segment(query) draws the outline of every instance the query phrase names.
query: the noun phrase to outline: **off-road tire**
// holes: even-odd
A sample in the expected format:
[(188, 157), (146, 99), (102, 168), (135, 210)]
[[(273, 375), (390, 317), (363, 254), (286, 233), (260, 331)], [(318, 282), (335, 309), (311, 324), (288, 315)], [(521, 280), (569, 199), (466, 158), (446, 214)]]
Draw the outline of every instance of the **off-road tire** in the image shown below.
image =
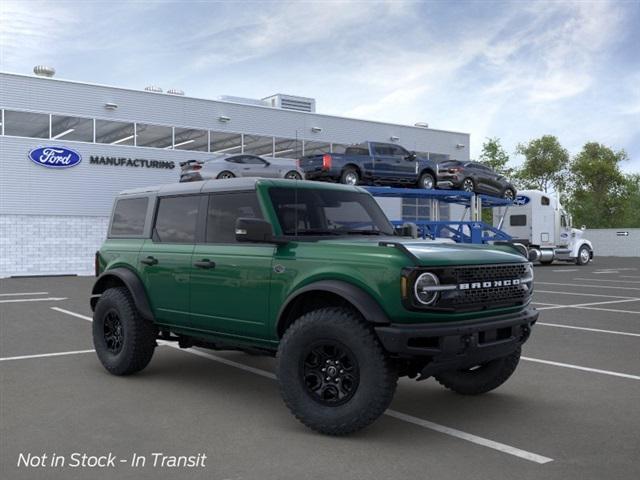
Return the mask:
[(216, 179), (224, 179), (235, 178), (235, 176), (232, 172), (226, 171), (222, 171), (217, 175)]
[(518, 347), (518, 349), (510, 355), (490, 361), (473, 370), (457, 370), (438, 374), (434, 377), (441, 385), (457, 393), (465, 395), (478, 395), (491, 391), (503, 384), (514, 372), (519, 362), (522, 348)]
[[(436, 180), (434, 175), (430, 173), (426, 172), (420, 176), (420, 177), (418, 181), (418, 188), (424, 189), (427, 190), (431, 190), (436, 188)], [(429, 179), (431, 180), (431, 186), (429, 187), (425, 186)]]
[[(128, 290), (123, 287), (107, 289), (100, 298), (95, 308), (93, 319), (93, 341), (98, 358), (106, 369), (114, 375), (129, 375), (140, 371), (146, 367), (152, 358), (156, 344), (156, 329), (154, 325), (141, 317)], [(122, 336), (121, 349), (117, 352), (110, 351), (105, 334), (105, 322), (108, 316), (115, 314), (118, 318), (121, 326)]]
[[(360, 176), (358, 172), (355, 168), (351, 167), (346, 167), (342, 172), (340, 179), (340, 184), (353, 185), (358, 185), (360, 182)], [(352, 183), (348, 180), (353, 177), (351, 176), (355, 176), (355, 183)]]
[[(277, 355), (277, 376), (281, 394), (286, 405), (299, 421), (310, 428), (320, 433), (337, 436), (350, 434), (368, 426), (384, 413), (392, 400), (396, 387), (398, 376), (395, 366), (389, 359), (379, 343), (373, 331), (356, 312), (346, 308), (328, 307), (309, 312), (296, 320), (285, 333), (280, 343)], [(347, 349), (356, 360), (358, 375), (357, 385), (353, 390), (352, 396), (344, 403), (329, 406), (321, 402), (308, 387), (304, 375), (307, 355), (318, 342), (333, 342)]]

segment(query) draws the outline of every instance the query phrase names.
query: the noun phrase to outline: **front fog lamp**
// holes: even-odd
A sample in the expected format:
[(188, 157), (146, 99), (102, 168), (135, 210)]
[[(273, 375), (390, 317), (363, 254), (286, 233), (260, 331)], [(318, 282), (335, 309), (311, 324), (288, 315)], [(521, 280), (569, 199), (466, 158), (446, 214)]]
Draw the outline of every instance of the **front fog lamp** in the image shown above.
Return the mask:
[(428, 272), (426, 273), (422, 273), (416, 280), (414, 286), (414, 292), (416, 300), (423, 305), (430, 305), (434, 304), (438, 297), (438, 287), (440, 282), (437, 276)]

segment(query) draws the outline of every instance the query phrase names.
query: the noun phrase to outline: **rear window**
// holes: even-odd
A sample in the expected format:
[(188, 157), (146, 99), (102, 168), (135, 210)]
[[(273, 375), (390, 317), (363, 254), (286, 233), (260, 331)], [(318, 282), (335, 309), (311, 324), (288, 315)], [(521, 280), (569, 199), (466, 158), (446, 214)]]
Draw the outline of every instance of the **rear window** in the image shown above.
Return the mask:
[(155, 227), (153, 233), (153, 239), (155, 242), (168, 243), (195, 243), (196, 228), (200, 195), (189, 195), (191, 196), (169, 197), (160, 199), (157, 213)]
[(140, 198), (122, 199), (117, 201), (114, 211), (110, 234), (114, 236), (139, 236), (143, 234), (148, 203), (148, 198), (144, 197)]
[(369, 152), (368, 148), (359, 146), (357, 147), (348, 147), (345, 152), (346, 155), (350, 155), (357, 156), (361, 155), (364, 156), (368, 156)]
[(526, 215), (522, 214), (524, 215), (511, 215), (510, 218), (510, 226), (526, 226), (526, 219), (527, 221)]

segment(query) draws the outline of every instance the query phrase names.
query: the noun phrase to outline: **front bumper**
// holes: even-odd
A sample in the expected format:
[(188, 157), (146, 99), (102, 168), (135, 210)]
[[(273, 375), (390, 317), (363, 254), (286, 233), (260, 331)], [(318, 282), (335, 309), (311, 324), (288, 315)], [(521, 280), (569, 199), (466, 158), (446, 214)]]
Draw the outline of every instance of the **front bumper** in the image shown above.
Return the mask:
[(407, 358), (416, 358), (425, 364), (420, 373), (423, 378), (445, 371), (467, 368), (511, 354), (528, 339), (533, 325), (537, 320), (539, 313), (532, 306), (518, 313), (462, 322), (407, 325), (393, 324), (386, 326), (374, 327), (377, 335), (384, 348), (392, 354)]
[(445, 174), (439, 173), (437, 177), (437, 184), (438, 188), (453, 189), (457, 189), (461, 188), (463, 177), (455, 174)]

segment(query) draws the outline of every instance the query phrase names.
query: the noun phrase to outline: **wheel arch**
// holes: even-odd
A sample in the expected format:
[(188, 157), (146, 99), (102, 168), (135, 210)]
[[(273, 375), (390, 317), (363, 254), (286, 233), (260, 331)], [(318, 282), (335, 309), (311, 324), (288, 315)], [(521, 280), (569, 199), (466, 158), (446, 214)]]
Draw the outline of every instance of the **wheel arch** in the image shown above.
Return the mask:
[(349, 162), (342, 167), (341, 172), (341, 173), (350, 168), (354, 169), (358, 174), (361, 180), (362, 178), (362, 170), (360, 166), (352, 162)]
[(368, 322), (378, 324), (386, 324), (390, 323), (386, 314), (377, 301), (359, 287), (344, 281), (336, 280), (321, 280), (302, 287), (291, 294), (286, 300), (278, 313), (276, 328), (277, 335), (280, 339), (289, 326), (301, 315), (315, 309), (315, 306), (326, 306), (337, 303), (347, 305), (355, 309)]
[(99, 276), (92, 289), (90, 303), (93, 312), (101, 294), (109, 288), (120, 287), (124, 287), (128, 289), (134, 301), (136, 307), (141, 316), (147, 320), (154, 321), (154, 318), (143, 283), (139, 276), (128, 268), (120, 267), (105, 271)]

